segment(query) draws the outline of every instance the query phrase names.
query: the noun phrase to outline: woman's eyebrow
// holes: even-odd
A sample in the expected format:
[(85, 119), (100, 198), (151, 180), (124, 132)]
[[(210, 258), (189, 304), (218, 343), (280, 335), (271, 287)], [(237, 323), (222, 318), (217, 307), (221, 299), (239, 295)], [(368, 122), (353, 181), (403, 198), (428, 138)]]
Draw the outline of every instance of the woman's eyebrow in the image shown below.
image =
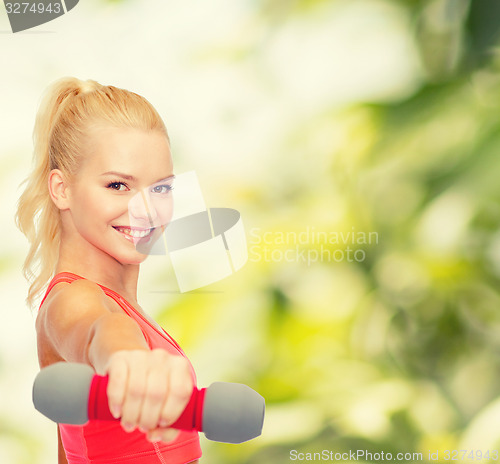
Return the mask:
[(122, 173), (115, 171), (108, 171), (106, 172), (101, 174), (101, 176), (110, 175), (112, 175), (123, 178), (129, 180), (134, 181), (138, 180), (133, 176), (128, 174)]
[[(101, 174), (101, 176), (112, 175), (126, 179), (133, 182), (137, 181), (137, 178), (132, 175), (127, 174), (118, 172), (116, 171), (108, 171), (106, 172)], [(173, 179), (176, 175), (172, 175), (168, 176), (162, 177), (155, 182), (154, 183), (160, 182), (160, 181)]]
[(153, 183), (157, 183), (163, 181), (167, 181), (172, 180), (177, 176), (173, 175), (171, 175), (169, 176), (160, 178), (160, 179)]

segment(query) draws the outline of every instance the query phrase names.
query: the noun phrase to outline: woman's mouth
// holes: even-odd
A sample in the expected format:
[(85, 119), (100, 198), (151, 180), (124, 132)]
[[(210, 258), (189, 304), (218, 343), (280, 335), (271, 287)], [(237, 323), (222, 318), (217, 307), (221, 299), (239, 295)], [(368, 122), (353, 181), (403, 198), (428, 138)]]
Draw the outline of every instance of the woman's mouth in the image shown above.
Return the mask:
[(144, 229), (134, 228), (123, 226), (125, 227), (117, 226), (112, 227), (118, 232), (125, 238), (136, 245), (140, 241), (147, 241), (152, 234), (156, 227), (149, 229)]
[(139, 239), (144, 238), (150, 235), (154, 229), (155, 228), (143, 229), (117, 226), (113, 226), (114, 229), (126, 236), (126, 238), (132, 238)]

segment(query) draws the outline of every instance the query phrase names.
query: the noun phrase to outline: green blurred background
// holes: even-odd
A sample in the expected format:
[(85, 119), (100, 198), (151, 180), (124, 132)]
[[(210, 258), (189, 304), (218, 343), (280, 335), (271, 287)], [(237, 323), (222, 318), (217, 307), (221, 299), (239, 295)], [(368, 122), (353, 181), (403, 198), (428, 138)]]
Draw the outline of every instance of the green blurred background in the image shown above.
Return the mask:
[(168, 259), (152, 258), (144, 267), (141, 288), (143, 303), (186, 351), (197, 371), (200, 386), (219, 380), (246, 383), (266, 397), (267, 409), (263, 436), (243, 445), (224, 445), (203, 440), (204, 463), (289, 463), (292, 451), (306, 452), (365, 450), (374, 453), (423, 453), (424, 463), (439, 450), (439, 462), (447, 462), (445, 450), (473, 450), (474, 460), (457, 457), (462, 462), (491, 462), (500, 446), (500, 97), (500, 3), (496, 0), (218, 0), (213, 2), (124, 0), (109, 2), (89, 1), (35, 33), (2, 34), (1, 120), (5, 131), (1, 143), (2, 189), (7, 200), (3, 213), (8, 244), (0, 256), (2, 287), (11, 296), (3, 313), (0, 359), (1, 386), (7, 394), (0, 401), (0, 462), (55, 463), (55, 428), (31, 409), (29, 386), (37, 370), (32, 318), (23, 301), (27, 289), (19, 270), (28, 246), (12, 224), (18, 185), (29, 171), (30, 139), (38, 97), (49, 82), (67, 74), (128, 88), (147, 97), (163, 115), (170, 132), (177, 172), (196, 170), (208, 205), (239, 209), (247, 234), (250, 261), (238, 272), (225, 280), (193, 292), (179, 294)]

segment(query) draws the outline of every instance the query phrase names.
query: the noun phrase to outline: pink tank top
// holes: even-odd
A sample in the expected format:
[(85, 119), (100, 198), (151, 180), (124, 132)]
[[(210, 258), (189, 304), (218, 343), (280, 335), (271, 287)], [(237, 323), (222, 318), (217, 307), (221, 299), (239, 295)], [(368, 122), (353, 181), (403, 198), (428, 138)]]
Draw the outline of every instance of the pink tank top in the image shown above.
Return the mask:
[[(186, 464), (199, 458), (202, 454), (198, 436), (198, 432), (191, 432), (181, 431), (175, 440), (167, 444), (163, 443), (152, 443), (148, 441), (143, 433), (137, 430), (130, 433), (124, 431), (119, 422), (95, 421), (91, 420), (85, 426), (78, 426), (59, 424), (61, 439), (66, 455), (69, 464), (151, 464), (155, 463), (168, 464)], [(151, 349), (162, 348), (174, 355), (186, 356), (178, 344), (165, 331), (154, 326), (129, 303), (117, 293), (106, 287), (99, 285), (106, 295), (116, 301), (126, 314), (137, 322), (143, 333), (148, 344)], [(40, 307), (56, 283), (65, 282), (70, 283), (83, 277), (67, 272), (56, 274), (50, 282)], [(195, 385), (196, 379), (193, 367), (191, 368)]]

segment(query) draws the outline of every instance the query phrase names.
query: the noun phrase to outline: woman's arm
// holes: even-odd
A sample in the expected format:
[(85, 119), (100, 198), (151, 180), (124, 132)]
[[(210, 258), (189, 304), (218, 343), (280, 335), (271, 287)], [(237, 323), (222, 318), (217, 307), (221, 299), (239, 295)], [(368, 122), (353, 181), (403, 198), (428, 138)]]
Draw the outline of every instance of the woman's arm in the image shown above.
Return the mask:
[(66, 361), (90, 364), (102, 376), (106, 371), (106, 366), (112, 353), (121, 350), (150, 350), (138, 325), (129, 317), (113, 308), (108, 298), (98, 285), (87, 280), (79, 280), (69, 284), (58, 284), (51, 293), (48, 300), (40, 311), (37, 320), (37, 332), (43, 332), (54, 350)]
[(184, 357), (172, 355), (164, 350), (150, 350), (138, 325), (129, 316), (116, 311), (98, 284), (85, 280), (79, 280), (69, 284), (61, 284), (59, 290), (55, 288), (41, 310), (37, 319), (37, 333), (43, 333), (52, 347), (65, 361), (90, 364), (100, 375), (109, 374), (108, 394), (110, 410), (116, 417), (120, 417), (124, 430), (131, 431), (138, 427), (146, 433), (151, 441), (168, 441), (176, 437), (177, 432), (167, 428), (179, 417), (189, 400), (193, 387), (189, 363)]

